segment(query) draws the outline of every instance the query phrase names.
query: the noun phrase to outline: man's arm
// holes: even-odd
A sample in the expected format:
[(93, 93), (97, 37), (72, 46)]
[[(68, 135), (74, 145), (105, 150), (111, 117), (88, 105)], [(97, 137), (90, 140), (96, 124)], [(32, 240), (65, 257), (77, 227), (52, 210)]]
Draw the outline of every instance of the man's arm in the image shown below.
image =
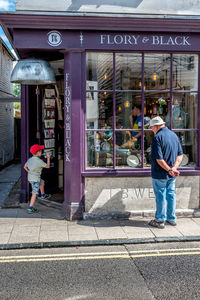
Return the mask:
[(170, 174), (168, 175), (175, 176), (179, 176), (180, 172), (177, 169), (181, 163), (183, 156), (184, 155), (178, 155), (173, 167), (171, 168), (163, 159), (161, 160), (158, 159), (156, 160), (159, 165), (168, 173)]
[(163, 160), (156, 159), (157, 163), (171, 176), (179, 176), (180, 174), (180, 173), (176, 168), (172, 168)]
[(156, 160), (160, 167), (162, 167), (166, 172), (170, 172), (168, 171), (171, 169), (169, 165), (164, 161), (166, 160), (160, 159), (156, 159)]
[(141, 135), (141, 132), (138, 133), (138, 134), (133, 137), (136, 138), (138, 139)]
[(183, 155), (179, 155), (178, 157), (177, 155), (177, 158), (172, 168), (172, 171), (178, 170), (177, 169), (180, 165), (182, 161), (183, 157)]

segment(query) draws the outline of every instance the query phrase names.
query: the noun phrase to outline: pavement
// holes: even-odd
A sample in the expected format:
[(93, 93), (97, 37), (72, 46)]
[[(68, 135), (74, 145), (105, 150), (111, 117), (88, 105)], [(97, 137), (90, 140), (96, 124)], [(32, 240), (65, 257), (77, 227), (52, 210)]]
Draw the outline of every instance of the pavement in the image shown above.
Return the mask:
[(150, 217), (147, 218), (135, 216), (134, 218), (125, 220), (121, 219), (115, 220), (91, 220), (69, 221), (62, 218), (61, 211), (61, 207), (55, 203), (51, 203), (47, 201), (43, 201), (38, 202), (36, 207), (39, 209), (39, 213), (31, 214), (27, 213), (28, 203), (20, 204), (17, 195), (19, 195), (20, 169), (20, 164), (12, 165), (0, 172), (0, 207), (0, 250), (11, 249), (34, 248), (55, 247), (78, 246), (101, 245), (111, 245), (134, 244), (146, 243), (173, 242), (200, 241), (200, 217), (179, 217), (177, 221), (177, 226), (166, 225), (164, 229), (151, 228), (148, 224)]

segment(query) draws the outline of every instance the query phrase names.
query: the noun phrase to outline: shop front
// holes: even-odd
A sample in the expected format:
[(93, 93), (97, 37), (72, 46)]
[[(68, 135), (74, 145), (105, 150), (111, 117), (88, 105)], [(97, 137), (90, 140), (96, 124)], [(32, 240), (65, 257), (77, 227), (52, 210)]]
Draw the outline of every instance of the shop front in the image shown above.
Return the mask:
[[(167, 126), (177, 134), (183, 147), (184, 156), (181, 168), (181, 176), (177, 180), (177, 208), (183, 210), (199, 208), (200, 173), (199, 138), (200, 121), (199, 88), (199, 44), (200, 38), (195, 21), (190, 23), (188, 33), (185, 28), (187, 20), (131, 19), (82, 17), (50, 16), (32, 15), (31, 25), (27, 15), (1, 15), (0, 19), (12, 39), (21, 59), (36, 57), (47, 60), (55, 72), (57, 85), (40, 86), (40, 125), (41, 143), (46, 143), (45, 148), (55, 149), (51, 172), (45, 175), (54, 195), (62, 192), (61, 182), (63, 179), (63, 213), (68, 220), (83, 218), (83, 212), (91, 213), (135, 211), (139, 213), (155, 209), (155, 199), (151, 183), (151, 144), (153, 136), (148, 126), (150, 119), (158, 115), (164, 119)], [(36, 112), (35, 86), (22, 86), (22, 164), (28, 159), (30, 145), (36, 142), (35, 117)], [(28, 187), (25, 174), (22, 169), (22, 199), (27, 200)], [(57, 103), (51, 102), (58, 97), (60, 101), (60, 111)]]

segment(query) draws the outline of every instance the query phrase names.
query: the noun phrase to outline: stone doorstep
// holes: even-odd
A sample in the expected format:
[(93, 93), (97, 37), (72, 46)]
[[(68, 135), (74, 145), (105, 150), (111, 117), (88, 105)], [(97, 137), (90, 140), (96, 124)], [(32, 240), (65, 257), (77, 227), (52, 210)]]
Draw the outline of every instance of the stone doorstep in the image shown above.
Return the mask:
[[(154, 217), (155, 215), (155, 211), (153, 210), (136, 210), (138, 211), (133, 211), (127, 212), (129, 211), (123, 212), (119, 211), (103, 212), (94, 212), (90, 213), (86, 212), (83, 213), (83, 220), (114, 220), (127, 219), (131, 219), (136, 217), (145, 218), (150, 217)], [(187, 218), (196, 217), (200, 217), (200, 209), (177, 209), (176, 212), (177, 217), (189, 217)]]

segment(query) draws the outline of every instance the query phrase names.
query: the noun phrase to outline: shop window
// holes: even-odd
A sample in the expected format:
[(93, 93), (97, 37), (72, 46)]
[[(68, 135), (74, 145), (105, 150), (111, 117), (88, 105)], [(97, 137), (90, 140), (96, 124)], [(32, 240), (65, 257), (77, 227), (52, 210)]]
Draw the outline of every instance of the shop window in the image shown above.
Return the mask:
[(173, 57), (173, 89), (176, 90), (192, 90), (197, 91), (198, 89), (198, 57), (197, 55), (187, 54), (174, 54)]
[(181, 165), (181, 166), (194, 167), (197, 165), (197, 135), (196, 131), (177, 131), (176, 133), (179, 138), (180, 142), (181, 141), (183, 152), (183, 159)]
[[(92, 80), (95, 89), (97, 90), (112, 90), (113, 88), (113, 55), (110, 53), (88, 53), (87, 56), (87, 81), (89, 85)], [(90, 87), (91, 89), (91, 84)]]
[(144, 76), (145, 80), (144, 89), (147, 90), (166, 90), (170, 88), (170, 61), (171, 59), (169, 54), (157, 54), (151, 53), (153, 54), (145, 54), (144, 59)]
[(153, 134), (149, 127), (150, 119), (158, 115), (162, 117), (168, 127), (176, 133), (182, 145), (184, 154), (184, 159), (182, 163), (182, 167), (194, 167), (198, 166), (198, 161), (197, 157), (198, 149), (197, 139), (198, 135), (198, 56), (194, 54), (162, 54), (150, 53), (146, 54), (138, 53), (100, 53), (88, 52), (86, 59), (87, 70), (86, 73), (86, 112), (87, 168), (132, 169), (139, 170), (151, 167), (151, 147)]
[[(184, 129), (192, 129), (197, 128), (198, 105), (198, 98), (197, 93), (173, 93), (173, 97), (172, 116), (172, 128), (177, 129), (179, 128)], [(169, 124), (169, 114), (167, 119), (166, 120), (168, 126)]]
[(141, 90), (142, 88), (142, 56), (143, 55), (139, 54), (130, 53), (132, 54), (127, 54), (119, 53), (121, 54), (116, 54), (116, 89), (119, 90)]
[(93, 92), (90, 90), (86, 95), (86, 109), (87, 115), (86, 113), (87, 123), (87, 129), (106, 129), (113, 128), (113, 94), (109, 92)]
[(90, 167), (106, 167), (113, 168), (113, 146), (111, 142), (113, 135), (113, 131), (111, 130), (109, 131), (88, 131), (87, 134), (87, 166)]

